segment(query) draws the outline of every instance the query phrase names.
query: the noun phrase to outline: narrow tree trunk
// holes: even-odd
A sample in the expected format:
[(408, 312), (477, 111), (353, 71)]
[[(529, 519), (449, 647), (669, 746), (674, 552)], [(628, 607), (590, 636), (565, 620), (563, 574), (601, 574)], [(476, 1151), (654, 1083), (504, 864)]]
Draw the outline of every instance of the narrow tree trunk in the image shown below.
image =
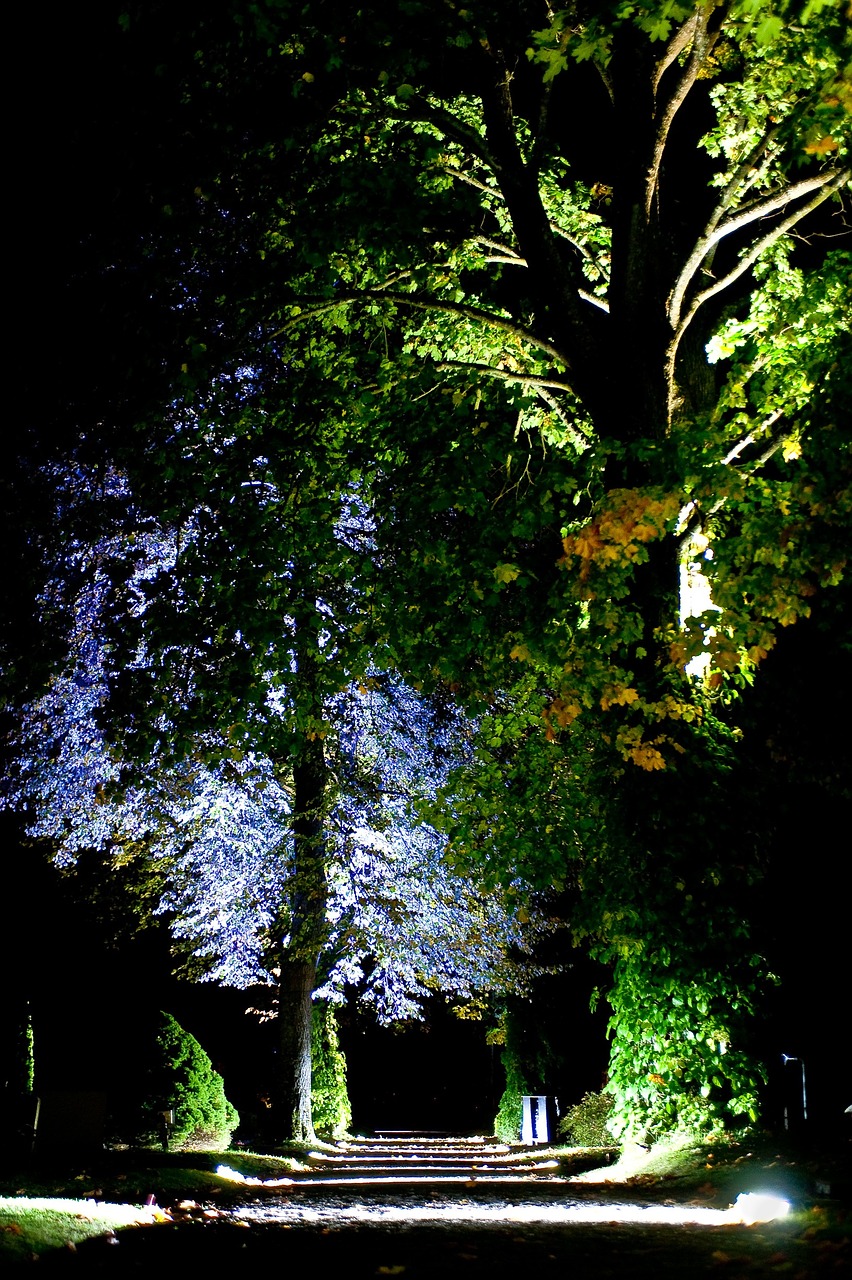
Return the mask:
[(325, 819), (328, 772), (320, 726), (321, 700), (317, 687), (316, 670), (317, 654), (302, 640), (299, 649), (299, 693), (307, 725), (299, 753), (293, 767), (293, 869), (287, 922), (289, 935), (280, 960), (279, 999), (279, 1062), (277, 1074), (277, 1128), (283, 1141), (311, 1142), (315, 1139), (311, 1110), (311, 1060), (312, 994), (315, 987), (319, 956), (325, 940), (328, 891), (325, 840)]

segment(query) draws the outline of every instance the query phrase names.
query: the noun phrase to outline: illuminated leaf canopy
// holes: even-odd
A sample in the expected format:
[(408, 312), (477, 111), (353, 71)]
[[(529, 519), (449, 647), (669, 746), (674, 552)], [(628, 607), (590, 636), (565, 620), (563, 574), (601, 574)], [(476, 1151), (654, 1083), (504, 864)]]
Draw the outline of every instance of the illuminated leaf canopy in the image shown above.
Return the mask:
[(845, 578), (849, 532), (849, 32), (845, 4), (762, 0), (550, 6), (538, 3), (242, 3), (192, 10), (173, 31), (164, 6), (129, 6), (124, 19), (132, 48), (158, 47), (163, 173), (137, 235), (107, 246), (110, 271), (139, 272), (178, 336), (156, 369), (169, 394), (124, 415), (120, 438), (92, 429), (129, 486), (137, 514), (124, 539), (154, 523), (170, 540), (173, 556), (143, 587), (144, 609), (120, 575), (104, 611), (111, 670), (110, 733), (129, 765), (156, 757), (182, 765), (206, 742), (208, 769), (256, 756), (294, 784), (294, 847), (308, 887), (291, 900), (287, 955), (310, 968), (321, 947), (330, 882), (325, 852), (333, 767), (325, 748), (334, 700), (378, 671), (425, 695), (450, 691), (476, 724), (471, 750), (436, 782), (429, 823), (445, 835), (450, 863), (490, 885), (566, 894), (573, 935), (612, 969), (612, 1084), (627, 1128), (700, 1114), (755, 1114), (757, 1079), (737, 1040), (766, 975), (749, 944), (749, 893), (765, 858), (724, 798), (738, 761), (737, 705), (780, 633)]

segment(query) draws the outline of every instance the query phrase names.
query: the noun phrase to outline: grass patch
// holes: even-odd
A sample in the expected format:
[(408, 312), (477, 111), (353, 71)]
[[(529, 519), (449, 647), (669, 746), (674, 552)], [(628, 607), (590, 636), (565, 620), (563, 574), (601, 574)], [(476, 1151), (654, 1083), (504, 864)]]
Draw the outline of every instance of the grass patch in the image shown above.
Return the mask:
[(168, 1153), (156, 1150), (130, 1150), (101, 1152), (83, 1168), (72, 1164), (50, 1168), (36, 1165), (0, 1175), (0, 1264), (35, 1260), (47, 1252), (62, 1248), (73, 1249), (87, 1238), (112, 1235), (124, 1228), (169, 1221), (168, 1207), (189, 1200), (223, 1201), (235, 1194), (234, 1185), (214, 1172), (221, 1163), (249, 1177), (272, 1179), (309, 1167), (309, 1151), (327, 1149), (321, 1142), (310, 1147), (294, 1144), (281, 1150), (280, 1155), (258, 1154), (242, 1151)]
[(122, 1204), (102, 1204), (91, 1200), (77, 1199), (23, 1197), (19, 1198), (0, 1198), (0, 1262), (34, 1261), (46, 1252), (61, 1248), (71, 1248), (91, 1237), (112, 1235), (123, 1227), (147, 1225), (157, 1221), (157, 1211), (152, 1208)]

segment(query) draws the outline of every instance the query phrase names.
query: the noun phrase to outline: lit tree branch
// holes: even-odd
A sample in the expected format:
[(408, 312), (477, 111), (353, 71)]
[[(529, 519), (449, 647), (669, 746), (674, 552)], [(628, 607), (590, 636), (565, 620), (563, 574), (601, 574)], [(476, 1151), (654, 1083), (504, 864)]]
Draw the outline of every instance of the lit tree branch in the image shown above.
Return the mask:
[[(481, 237), (476, 237), (476, 243), (491, 247), (500, 252), (484, 258), (485, 263), (528, 268), (527, 260), (499, 243), (487, 240)], [(564, 232), (555, 224), (551, 223), (551, 229), (569, 243), (588, 261), (594, 263), (595, 259), (586, 247)], [(606, 300), (583, 289), (578, 289), (577, 293), (580, 298), (608, 313), (610, 309)]]
[(654, 85), (655, 95), (665, 71), (683, 50), (692, 44), (692, 52), (687, 65), (660, 113), (654, 141), (653, 155), (646, 182), (645, 201), (646, 216), (650, 215), (663, 155), (671, 126), (679, 109), (685, 101), (721, 32), (720, 26), (713, 32), (708, 31), (708, 22), (711, 14), (718, 6), (715, 0), (702, 6), (679, 30), (671, 40), (663, 58), (658, 65)]
[(388, 291), (383, 288), (375, 288), (343, 293), (332, 299), (308, 306), (284, 325), (273, 332), (269, 337), (276, 337), (291, 332), (307, 320), (340, 308), (371, 300), (390, 300), (400, 306), (422, 311), (446, 314), (469, 320), (509, 334), (544, 352), (565, 368), (570, 366), (564, 354), (549, 342), (536, 336), (524, 327), (505, 317), (501, 317), (482, 309), (457, 303), (443, 302), (436, 299), (427, 299)]
[(408, 111), (399, 115), (410, 117), (413, 116), (431, 125), (446, 138), (459, 144), (469, 153), (479, 158), (492, 172), (496, 171), (497, 163), (489, 149), (485, 138), (472, 127), (463, 123), (451, 112), (435, 106), (420, 94), (416, 94), (407, 100)]
[(508, 370), (482, 363), (451, 360), (437, 362), (435, 367), (441, 371), (462, 371), (466, 370), (508, 382), (539, 388), (545, 388), (573, 393), (573, 388), (566, 382), (556, 379)]
[[(756, 259), (761, 252), (820, 204), (849, 178), (850, 170), (831, 170), (786, 187), (753, 204), (714, 227), (712, 220), (707, 231), (697, 242), (672, 291), (669, 303), (669, 320), (679, 339), (695, 312), (701, 304), (741, 275)], [(721, 281), (696, 296), (685, 319), (681, 321), (681, 314), (688, 287), (712, 247), (724, 238), (762, 218), (777, 212), (791, 202), (814, 191), (818, 192), (813, 199), (797, 209), (757, 242), (735, 270)]]
[(538, 387), (538, 394), (548, 407), (557, 417), (566, 430), (578, 452), (585, 450), (590, 445), (587, 436), (592, 433), (584, 433), (577, 423), (566, 414), (564, 407), (548, 388)]
[(652, 82), (655, 95), (658, 91), (663, 76), (668, 68), (695, 38), (697, 27), (703, 15), (697, 9), (675, 32), (669, 41), (661, 58), (656, 65)]

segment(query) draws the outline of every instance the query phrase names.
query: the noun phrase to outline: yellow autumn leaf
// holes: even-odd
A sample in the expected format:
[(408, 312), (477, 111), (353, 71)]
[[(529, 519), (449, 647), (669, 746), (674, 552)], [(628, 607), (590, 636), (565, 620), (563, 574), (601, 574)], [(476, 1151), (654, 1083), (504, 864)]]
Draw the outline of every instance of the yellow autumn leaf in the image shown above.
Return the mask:
[(517, 579), (520, 575), (521, 570), (517, 565), (508, 563), (496, 565), (493, 572), (496, 580), (501, 583), (509, 583)]
[(839, 144), (831, 135), (825, 135), (817, 139), (807, 143), (804, 148), (805, 154), (816, 155), (824, 155), (836, 150)]
[(509, 655), (511, 660), (526, 661), (531, 657), (530, 652), (526, 644), (521, 643), (514, 646), (510, 651)]
[(642, 744), (629, 751), (627, 755), (636, 764), (647, 771), (665, 770), (665, 760), (660, 752), (646, 744)]
[(680, 667), (684, 665), (686, 661), (687, 653), (686, 646), (680, 642), (673, 642), (669, 647), (669, 658), (671, 663), (676, 666)]
[(585, 559), (592, 559), (603, 547), (597, 525), (591, 525), (574, 538), (574, 553)]
[(610, 706), (617, 705), (629, 705), (637, 701), (639, 697), (638, 691), (634, 688), (617, 685), (609, 688), (602, 696), (600, 704), (603, 710), (607, 710)]
[(639, 767), (648, 771), (663, 770), (666, 766), (664, 757), (654, 744), (668, 741), (664, 736), (657, 737), (652, 744), (642, 740), (641, 729), (633, 728), (620, 732), (617, 741), (624, 758), (632, 761)]
[(568, 726), (581, 714), (582, 708), (578, 701), (556, 698), (542, 714), (546, 724), (546, 739), (551, 742), (555, 736), (553, 729), (553, 721), (560, 729)]

